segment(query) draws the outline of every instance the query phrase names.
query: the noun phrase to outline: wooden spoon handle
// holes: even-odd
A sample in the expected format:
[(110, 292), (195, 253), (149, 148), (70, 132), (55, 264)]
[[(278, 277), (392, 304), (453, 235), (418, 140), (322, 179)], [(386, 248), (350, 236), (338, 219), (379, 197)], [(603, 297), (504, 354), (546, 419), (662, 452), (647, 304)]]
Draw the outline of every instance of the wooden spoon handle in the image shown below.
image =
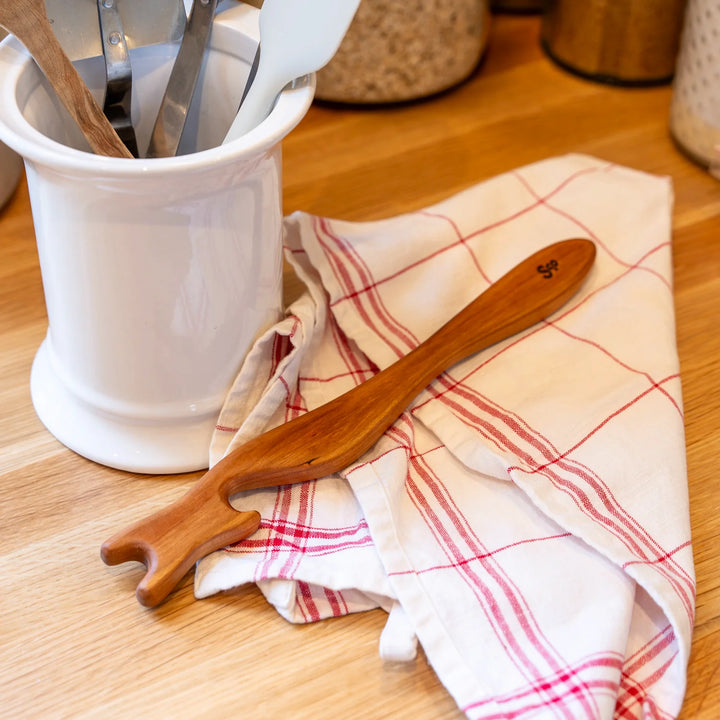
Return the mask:
[(2, 0), (0, 4), (0, 24), (13, 34), (24, 44), (83, 133), (93, 151), (98, 154), (115, 157), (133, 158), (131, 154), (122, 142), (54, 35), (42, 2), (12, 3)]
[(143, 605), (154, 606), (163, 600), (190, 567), (205, 554), (245, 538), (259, 526), (258, 513), (237, 513), (227, 499), (238, 491), (307, 481), (339, 471), (366, 452), (426, 385), (447, 368), (466, 357), (535, 324), (561, 307), (578, 289), (595, 260), (595, 245), (587, 240), (575, 239), (558, 242), (530, 256), (501, 278), (429, 338), (401, 359), (359, 386), (312, 411), (259, 436), (233, 451), (207, 472), (195, 487), (176, 503), (109, 539), (100, 550), (105, 563), (114, 564), (132, 559), (147, 563), (148, 571), (136, 594)]

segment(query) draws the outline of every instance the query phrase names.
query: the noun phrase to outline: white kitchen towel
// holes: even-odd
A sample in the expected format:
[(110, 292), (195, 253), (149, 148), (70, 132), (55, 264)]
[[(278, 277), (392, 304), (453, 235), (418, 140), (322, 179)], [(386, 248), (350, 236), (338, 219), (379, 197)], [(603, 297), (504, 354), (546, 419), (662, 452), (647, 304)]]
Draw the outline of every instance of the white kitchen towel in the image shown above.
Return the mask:
[(378, 222), (352, 223), (295, 213), (286, 220), (286, 255), (308, 287), (284, 320), (260, 339), (245, 363), (222, 412), (211, 450), (213, 462), (252, 436), (314, 408), (370, 377), (421, 342), (510, 268), (541, 247), (568, 237), (586, 237), (597, 244), (597, 260), (578, 296), (545, 321), (448, 369), (423, 391), (371, 451), (338, 475), (302, 484), (241, 494), (232, 501), (237, 508), (260, 510), (263, 522), (257, 534), (198, 563), (195, 594), (201, 597), (248, 582), (257, 582), (270, 602), (291, 622), (305, 622), (381, 606), (390, 613), (380, 652), (393, 659), (411, 658), (416, 636), (438, 676), (469, 719), (668, 719), (676, 716), (682, 703), (694, 615), (694, 580), (689, 522), (681, 389), (675, 340), (671, 252), (671, 181), (577, 154), (541, 161), (483, 182), (433, 207)]

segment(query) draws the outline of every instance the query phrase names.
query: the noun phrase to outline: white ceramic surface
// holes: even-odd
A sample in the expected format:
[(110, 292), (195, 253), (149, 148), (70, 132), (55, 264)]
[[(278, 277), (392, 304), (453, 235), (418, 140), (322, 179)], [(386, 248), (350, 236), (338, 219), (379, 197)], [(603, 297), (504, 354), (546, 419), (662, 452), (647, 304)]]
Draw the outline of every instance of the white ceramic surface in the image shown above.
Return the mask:
[[(224, 398), (252, 341), (281, 314), (282, 261), (281, 162), (280, 140), (301, 120), (312, 100), (315, 79), (306, 76), (284, 91), (268, 119), (246, 136), (224, 146), (219, 145), (232, 122), (255, 49), (257, 10), (244, 4), (219, 16), (181, 146), (182, 157), (147, 160), (105, 158), (86, 152), (83, 138), (21, 46), (13, 39), (0, 48), (0, 138), (25, 159), (49, 323), (48, 334), (35, 359), (31, 380), (32, 401), (41, 420), (59, 440), (82, 455), (112, 467), (144, 473), (184, 472), (207, 467), (209, 440)], [(141, 149), (146, 147), (176, 47), (153, 46), (133, 52), (134, 120)], [(79, 70), (100, 101), (104, 78), (101, 57), (80, 64)]]

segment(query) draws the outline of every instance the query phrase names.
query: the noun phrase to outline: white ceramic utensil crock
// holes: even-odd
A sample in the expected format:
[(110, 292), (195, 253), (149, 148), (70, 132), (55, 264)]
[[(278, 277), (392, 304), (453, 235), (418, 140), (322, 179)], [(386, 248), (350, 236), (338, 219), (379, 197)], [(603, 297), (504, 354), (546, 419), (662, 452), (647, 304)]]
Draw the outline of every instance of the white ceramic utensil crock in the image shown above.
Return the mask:
[[(24, 157), (50, 328), (32, 367), (31, 390), (34, 406), (42, 422), (60, 441), (85, 457), (116, 468), (145, 473), (185, 472), (207, 467), (209, 441), (226, 394), (252, 341), (280, 316), (282, 301), (281, 139), (301, 120), (313, 99), (314, 77), (301, 78), (283, 92), (270, 115), (252, 133), (230, 144), (220, 144), (235, 114), (257, 43), (257, 9), (242, 4), (218, 16), (178, 157), (147, 160), (108, 158), (89, 153), (80, 134), (21, 45), (13, 39), (0, 47), (0, 139)], [(138, 47), (132, 56), (135, 124), (141, 151), (146, 147), (177, 46)], [(101, 57), (79, 63), (79, 71), (98, 98), (105, 83)]]

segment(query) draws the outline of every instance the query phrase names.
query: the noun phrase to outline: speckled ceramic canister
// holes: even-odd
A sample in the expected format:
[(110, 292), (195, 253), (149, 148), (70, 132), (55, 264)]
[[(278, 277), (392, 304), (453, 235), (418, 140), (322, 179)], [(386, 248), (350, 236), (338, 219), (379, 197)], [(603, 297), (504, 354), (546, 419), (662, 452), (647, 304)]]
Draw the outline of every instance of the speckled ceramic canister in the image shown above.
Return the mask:
[(488, 0), (363, 0), (339, 50), (331, 62), (317, 74), (316, 98), (330, 101), (354, 103), (382, 103), (403, 101), (428, 96), (458, 84), (472, 73), (482, 56), (486, 43), (490, 17)]
[(670, 116), (670, 127), (673, 137), (686, 153), (703, 166), (717, 166), (720, 162), (720, 0), (690, 0), (687, 10), (674, 82)]

